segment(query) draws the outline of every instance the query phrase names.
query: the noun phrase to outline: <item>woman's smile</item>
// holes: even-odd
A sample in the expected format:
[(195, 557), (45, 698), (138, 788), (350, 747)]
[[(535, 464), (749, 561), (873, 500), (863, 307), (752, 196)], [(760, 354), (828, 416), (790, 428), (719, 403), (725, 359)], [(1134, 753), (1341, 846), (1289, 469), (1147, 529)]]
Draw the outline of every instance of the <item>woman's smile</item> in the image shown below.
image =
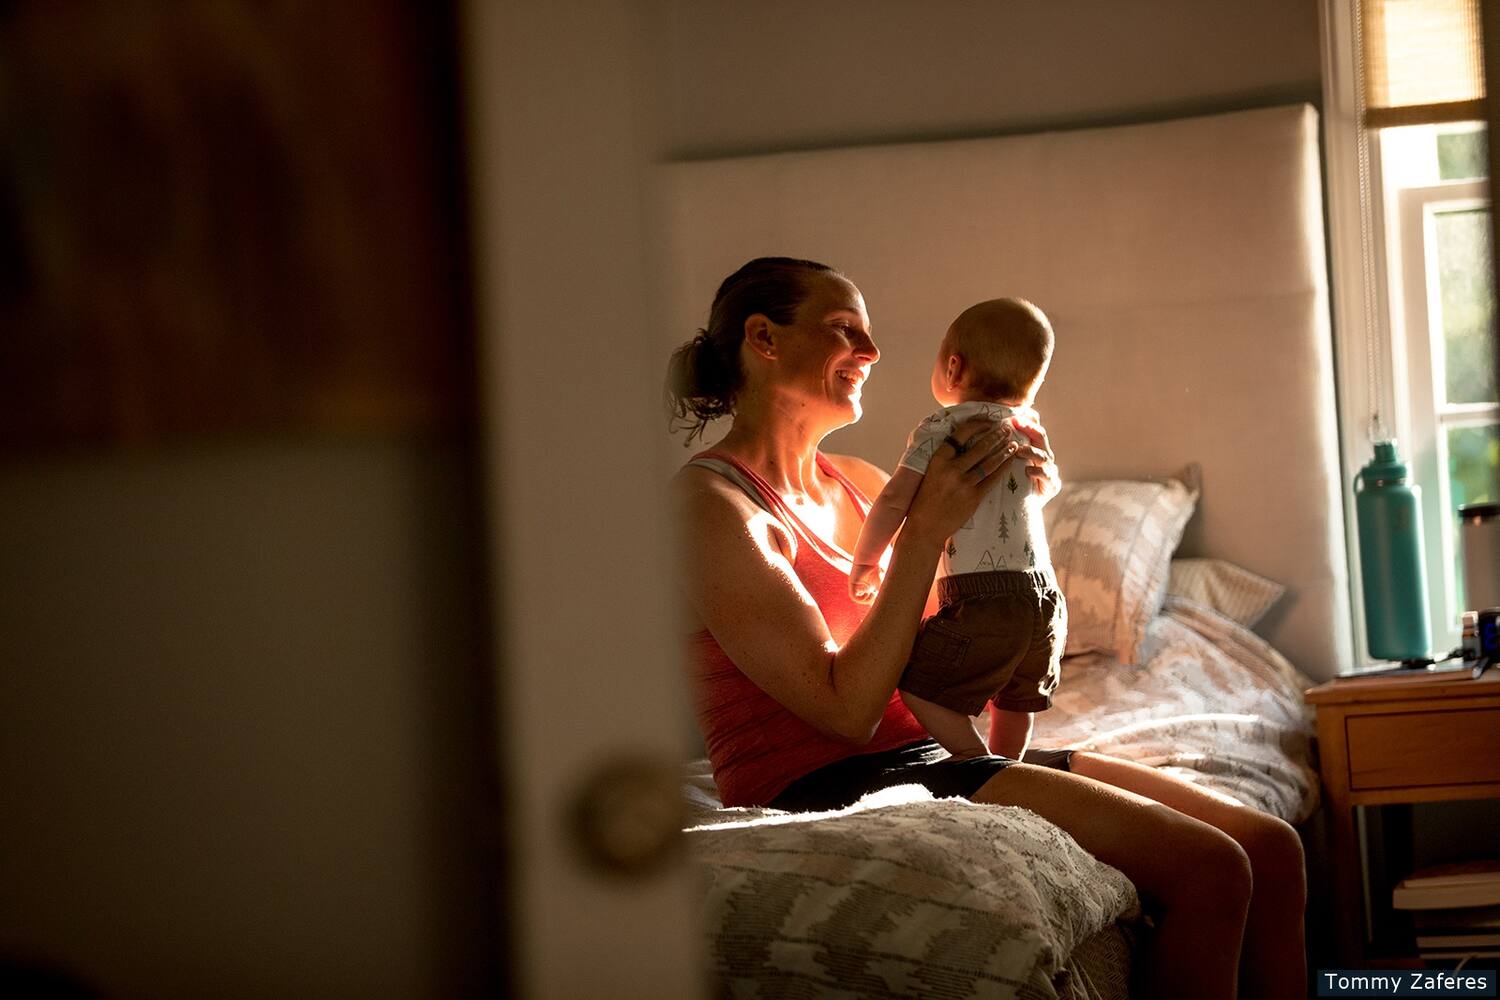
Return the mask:
[(860, 368), (840, 368), (835, 371), (836, 378), (848, 388), (852, 394), (857, 395), (861, 394), (862, 386), (868, 375), (867, 370)]

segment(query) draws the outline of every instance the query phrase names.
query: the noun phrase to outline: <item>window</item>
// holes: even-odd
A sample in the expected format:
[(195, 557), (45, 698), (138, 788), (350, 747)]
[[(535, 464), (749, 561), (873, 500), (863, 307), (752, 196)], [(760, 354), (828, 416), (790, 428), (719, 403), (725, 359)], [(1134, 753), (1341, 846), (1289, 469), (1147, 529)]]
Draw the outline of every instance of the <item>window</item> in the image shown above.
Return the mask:
[[(1394, 436), (1422, 492), (1433, 649), (1443, 653), (1457, 645), (1463, 586), (1456, 508), (1462, 503), (1500, 499), (1500, 413), (1495, 384), (1494, 291), (1486, 129), (1473, 119), (1484, 111), (1476, 0), (1326, 0), (1323, 4), (1326, 166), (1342, 446), (1346, 485), (1370, 456), (1374, 438)], [(1352, 504), (1348, 504), (1352, 588), (1361, 661), (1367, 662)]]
[(1392, 347), (1404, 342), (1404, 357), (1393, 358), (1392, 371), (1406, 371), (1394, 387), (1397, 398), (1405, 396), (1404, 446), (1418, 483), (1422, 483), (1433, 641), (1444, 651), (1457, 644), (1460, 614), (1464, 609), (1462, 569), (1455, 511), (1463, 503), (1498, 499), (1493, 486), (1500, 471), (1500, 412), (1495, 383), (1494, 295), (1486, 137), (1484, 127), (1472, 123), (1391, 128), (1378, 132)]

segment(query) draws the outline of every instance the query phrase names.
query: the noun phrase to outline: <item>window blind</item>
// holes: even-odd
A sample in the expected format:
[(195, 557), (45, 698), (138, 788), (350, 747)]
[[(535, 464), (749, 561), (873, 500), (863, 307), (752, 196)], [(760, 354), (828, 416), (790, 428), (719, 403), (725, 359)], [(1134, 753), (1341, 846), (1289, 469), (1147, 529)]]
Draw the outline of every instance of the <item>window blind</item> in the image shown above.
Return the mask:
[(1355, 0), (1359, 5), (1365, 127), (1375, 128), (1483, 119), (1485, 94), (1479, 0)]

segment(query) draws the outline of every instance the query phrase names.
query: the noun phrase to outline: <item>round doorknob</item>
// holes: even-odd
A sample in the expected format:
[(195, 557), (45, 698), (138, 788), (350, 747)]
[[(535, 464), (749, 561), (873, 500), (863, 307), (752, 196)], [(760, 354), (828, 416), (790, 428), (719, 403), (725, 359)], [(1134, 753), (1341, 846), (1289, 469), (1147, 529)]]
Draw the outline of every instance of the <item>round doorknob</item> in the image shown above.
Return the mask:
[(680, 786), (680, 770), (653, 759), (635, 758), (614, 761), (597, 769), (586, 779), (573, 800), (571, 820), (575, 840), (585, 861), (593, 868), (610, 874), (634, 876), (647, 874), (675, 856), (682, 848), (685, 813)]

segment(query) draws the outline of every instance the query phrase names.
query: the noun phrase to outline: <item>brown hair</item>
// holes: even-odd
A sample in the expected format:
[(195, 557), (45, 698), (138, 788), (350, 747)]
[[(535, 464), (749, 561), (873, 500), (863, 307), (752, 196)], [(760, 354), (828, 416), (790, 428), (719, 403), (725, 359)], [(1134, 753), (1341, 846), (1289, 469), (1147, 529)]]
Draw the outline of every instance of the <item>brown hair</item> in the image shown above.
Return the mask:
[(760, 313), (778, 324), (790, 324), (807, 293), (809, 275), (838, 273), (833, 267), (813, 261), (786, 257), (762, 257), (751, 260), (723, 280), (713, 300), (707, 326), (673, 353), (668, 364), (665, 387), (670, 430), (688, 430), (685, 446), (703, 433), (710, 420), (731, 414), (744, 380), (739, 351), (747, 318)]
[(974, 387), (986, 396), (996, 399), (1011, 399), (1023, 396), (1032, 386), (1050, 359), (1054, 349), (1054, 334), (1046, 315), (1030, 301), (1017, 298), (1000, 298), (979, 303), (965, 310), (951, 325), (944, 341), (946, 352), (962, 356)]

